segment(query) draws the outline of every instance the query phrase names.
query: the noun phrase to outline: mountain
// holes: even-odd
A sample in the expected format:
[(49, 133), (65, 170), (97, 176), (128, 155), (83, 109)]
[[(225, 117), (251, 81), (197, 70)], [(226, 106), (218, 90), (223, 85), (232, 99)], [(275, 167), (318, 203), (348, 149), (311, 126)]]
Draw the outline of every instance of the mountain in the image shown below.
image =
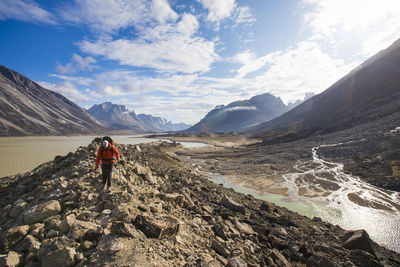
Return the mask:
[(138, 114), (139, 119), (144, 123), (150, 128), (152, 129), (150, 130), (155, 132), (174, 131), (181, 131), (191, 127), (191, 125), (183, 123), (172, 123), (171, 121), (167, 121), (165, 118), (159, 117), (155, 117), (151, 115), (143, 114)]
[(287, 111), (287, 106), (283, 103), (281, 99), (270, 94), (264, 94), (255, 96), (248, 100), (238, 101), (231, 103), (227, 106), (221, 105), (212, 110), (198, 123), (185, 131), (190, 132), (225, 132), (236, 131), (249, 126), (272, 119), (282, 114)]
[(368, 60), (320, 94), (313, 97), (307, 101), (281, 116), (270, 121), (257, 126), (250, 131), (254, 133), (254, 137), (261, 138), (265, 143), (284, 142), (296, 140), (314, 135), (321, 135), (351, 128), (358, 125), (380, 119), (392, 114), (400, 112), (400, 38), (388, 48), (380, 52)]
[(44, 88), (26, 77), (6, 67), (0, 65), (0, 136), (17, 136), (40, 135), (56, 135), (89, 134), (105, 130), (105, 127), (98, 122), (93, 118), (83, 109), (66, 98), (62, 95)]
[(133, 111), (128, 111), (126, 107), (122, 105), (114, 104), (110, 102), (105, 102), (105, 103), (97, 105), (92, 106), (88, 111), (94, 117), (109, 127), (114, 129), (121, 130), (134, 130), (140, 132), (155, 132), (176, 131), (183, 130), (191, 126), (186, 124), (181, 123), (179, 124), (175, 124), (163, 118), (144, 114), (137, 114)]

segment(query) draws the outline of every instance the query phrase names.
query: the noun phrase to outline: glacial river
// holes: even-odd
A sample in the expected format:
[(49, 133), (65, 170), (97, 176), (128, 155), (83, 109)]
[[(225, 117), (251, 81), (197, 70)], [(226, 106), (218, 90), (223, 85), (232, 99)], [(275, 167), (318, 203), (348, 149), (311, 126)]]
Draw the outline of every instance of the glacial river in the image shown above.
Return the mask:
[(325, 221), (338, 225), (347, 230), (365, 229), (373, 240), (379, 244), (400, 253), (400, 193), (386, 190), (371, 185), (356, 177), (346, 174), (343, 169), (343, 164), (324, 160), (318, 153), (318, 148), (329, 146), (337, 146), (343, 144), (332, 144), (312, 148), (313, 159), (308, 161), (298, 163), (294, 166), (295, 172), (284, 174), (281, 183), (275, 186), (279, 188), (288, 188), (288, 197), (249, 189), (243, 184), (238, 185), (230, 182), (230, 177), (210, 174), (210, 179), (217, 183), (221, 183), (239, 192), (252, 195), (257, 198), (265, 200), (287, 208), (300, 214), (311, 218), (315, 216), (321, 218)]

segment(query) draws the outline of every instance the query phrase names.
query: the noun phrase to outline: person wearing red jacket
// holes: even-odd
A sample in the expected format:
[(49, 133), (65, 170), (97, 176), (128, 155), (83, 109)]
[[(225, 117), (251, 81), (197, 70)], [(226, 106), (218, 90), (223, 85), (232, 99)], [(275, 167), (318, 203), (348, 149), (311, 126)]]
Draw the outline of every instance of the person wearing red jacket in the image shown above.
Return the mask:
[(110, 143), (106, 140), (103, 140), (102, 144), (99, 149), (97, 154), (96, 163), (95, 169), (97, 170), (99, 168), (100, 160), (102, 161), (102, 165), (103, 191), (106, 187), (106, 183), (108, 187), (108, 191), (110, 191), (111, 186), (112, 172), (115, 161), (114, 154), (118, 159), (119, 160), (120, 159), (120, 155), (116, 148)]

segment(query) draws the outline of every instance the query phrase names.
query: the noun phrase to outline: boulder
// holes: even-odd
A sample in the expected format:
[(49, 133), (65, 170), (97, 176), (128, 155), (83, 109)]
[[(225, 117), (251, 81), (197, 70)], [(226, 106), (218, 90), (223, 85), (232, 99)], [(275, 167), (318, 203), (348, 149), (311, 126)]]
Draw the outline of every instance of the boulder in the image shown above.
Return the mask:
[(249, 225), (245, 223), (243, 223), (237, 220), (235, 220), (235, 225), (238, 231), (243, 234), (250, 235), (254, 234), (255, 233), (252, 227)]
[(28, 225), (22, 225), (24, 226), (19, 226), (13, 227), (9, 229), (5, 232), (3, 245), (5, 249), (9, 249), (11, 248), (24, 238), (27, 233), (28, 233), (29, 227)]
[(237, 211), (243, 213), (245, 213), (245, 207), (242, 205), (236, 202), (225, 195), (224, 195), (222, 199), (221, 200), (221, 204), (227, 208), (233, 211)]
[(127, 207), (123, 206), (118, 206), (112, 210), (112, 216), (118, 220), (122, 220), (129, 215), (129, 209)]
[(221, 223), (215, 223), (212, 228), (217, 236), (218, 236), (226, 240), (228, 239), (226, 238), (228, 238), (224, 228)]
[(30, 226), (30, 235), (31, 235), (37, 238), (43, 238), (44, 234), (45, 226), (43, 223), (37, 223)]
[(17, 200), (13, 208), (10, 210), (9, 215), (10, 217), (15, 218), (19, 216), (19, 215), (23, 213), (27, 205), (27, 203), (26, 202), (22, 200)]
[(274, 264), (277, 266), (286, 267), (292, 267), (292, 266), (280, 252), (276, 249), (269, 250), (268, 257), (272, 259)]
[(141, 215), (138, 215), (135, 219), (133, 223), (137, 229), (141, 230), (148, 238), (161, 238), (165, 236), (170, 236), (175, 235), (179, 232), (180, 226), (179, 222), (173, 218), (168, 216), (156, 218), (149, 217)]
[(33, 252), (38, 251), (41, 245), (41, 244), (36, 238), (31, 235), (27, 235), (22, 241), (18, 243), (15, 249), (16, 251), (21, 252)]
[(157, 184), (157, 179), (153, 176), (151, 171), (150, 168), (143, 166), (137, 164), (133, 169), (134, 172), (139, 176), (146, 181), (147, 181), (152, 184)]
[(33, 206), (24, 212), (24, 222), (27, 224), (31, 224), (39, 222), (51, 216), (53, 216), (59, 214), (61, 210), (61, 206), (57, 200), (52, 200)]
[(230, 256), (230, 251), (220, 242), (216, 239), (214, 239), (211, 244), (211, 248), (214, 250), (219, 254), (224, 257), (227, 258)]
[(84, 221), (76, 220), (75, 224), (74, 225), (70, 230), (68, 234), (68, 236), (72, 238), (77, 241), (84, 240), (94, 240), (100, 237), (103, 233), (103, 229), (101, 226), (94, 223), (88, 221)]
[(114, 234), (124, 235), (125, 236), (134, 238), (139, 236), (138, 231), (130, 224), (129, 223), (117, 222), (118, 223), (113, 223), (113, 225), (111, 227), (111, 232)]
[(75, 216), (74, 214), (70, 214), (66, 216), (60, 224), (59, 226), (60, 230), (64, 233), (67, 233), (71, 227), (75, 224), (76, 220)]
[(354, 249), (358, 249), (366, 251), (377, 257), (377, 254), (374, 246), (373, 243), (368, 234), (365, 230), (361, 229), (362, 230), (350, 231), (346, 231), (343, 236), (342, 241), (343, 239), (343, 246), (348, 249), (352, 250)]
[(232, 257), (228, 259), (228, 265), (226, 266), (231, 267), (246, 267), (248, 266), (245, 260), (244, 261), (241, 257), (237, 256), (236, 257)]
[(113, 241), (109, 249), (109, 252), (112, 254), (114, 254), (120, 251), (124, 248), (124, 244), (120, 241), (118, 240), (114, 240), (116, 241)]
[(58, 249), (54, 251), (51, 251), (43, 257), (42, 262), (42, 266), (50, 266), (65, 267), (74, 266), (76, 253), (75, 249), (70, 247), (63, 247), (65, 248)]
[(8, 267), (12, 267), (19, 266), (22, 264), (23, 260), (23, 255), (15, 252), (13, 251), (9, 251), (7, 255), (0, 255), (0, 266)]

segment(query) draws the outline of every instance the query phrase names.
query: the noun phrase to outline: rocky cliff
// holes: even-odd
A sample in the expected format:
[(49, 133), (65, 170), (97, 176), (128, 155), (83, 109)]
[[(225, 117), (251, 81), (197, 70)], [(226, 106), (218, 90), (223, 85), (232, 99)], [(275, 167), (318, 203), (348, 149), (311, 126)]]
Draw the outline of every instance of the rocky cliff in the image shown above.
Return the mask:
[(133, 111), (129, 111), (124, 105), (119, 105), (109, 102), (104, 103), (92, 106), (88, 111), (91, 115), (100, 121), (107, 126), (116, 130), (132, 130), (140, 132), (158, 132), (177, 131), (186, 129), (191, 126), (186, 124), (182, 123), (175, 124), (161, 117), (156, 117), (151, 115), (141, 114), (137, 114)]
[(225, 105), (221, 105), (210, 111), (201, 121), (185, 131), (193, 133), (202, 132), (227, 132), (238, 131), (246, 127), (270, 120), (282, 114), (288, 110), (288, 107), (283, 103), (281, 99), (270, 94), (264, 94), (255, 96), (248, 100), (245, 100), (233, 102), (226, 106)]
[(38, 135), (57, 135), (86, 134), (104, 131), (106, 128), (93, 118), (84, 110), (63, 96), (59, 94), (44, 88), (22, 75), (12, 70), (0, 65), (0, 136), (15, 136)]
[(310, 219), (276, 206), (212, 183), (178, 159), (171, 151), (179, 144), (155, 143), (143, 145), (117, 145), (122, 157), (115, 169), (112, 192), (102, 192), (100, 181), (93, 168), (99, 139), (91, 144), (65, 156), (58, 156), (51, 162), (45, 163), (28, 173), (4, 178), (0, 182), (1, 231), (0, 266), (303, 266), (400, 266), (400, 255), (375, 244), (365, 231), (345, 231), (337, 226), (322, 222), (319, 218)]

